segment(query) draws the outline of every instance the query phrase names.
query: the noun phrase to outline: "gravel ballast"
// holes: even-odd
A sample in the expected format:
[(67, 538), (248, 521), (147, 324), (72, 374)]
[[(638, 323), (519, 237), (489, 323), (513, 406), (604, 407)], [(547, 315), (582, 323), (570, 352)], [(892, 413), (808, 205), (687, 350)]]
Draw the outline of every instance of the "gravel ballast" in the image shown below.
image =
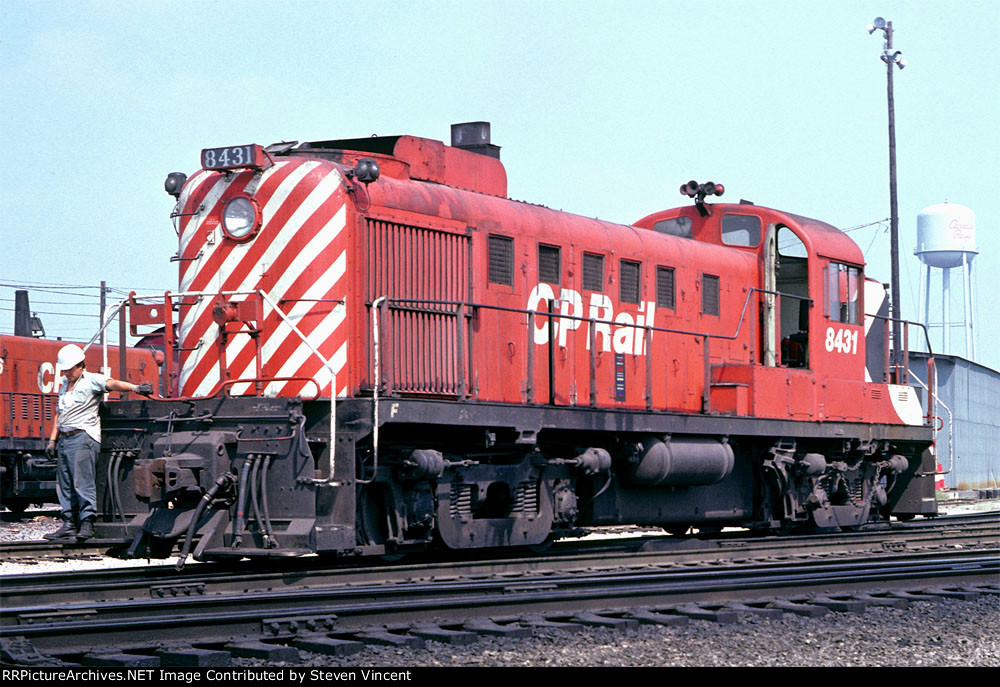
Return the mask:
[[(694, 620), (685, 627), (642, 626), (634, 630), (589, 629), (572, 633), (559, 630), (536, 630), (534, 638), (523, 640), (485, 639), (466, 647), (452, 647), (430, 641), (422, 651), (373, 647), (353, 656), (335, 659), (339, 667), (466, 666), (517, 667), (676, 666), (680, 667), (827, 666), (999, 666), (1000, 658), (1000, 598), (993, 596), (977, 601), (918, 602), (905, 609), (874, 607), (863, 613), (833, 613), (816, 620), (788, 614), (772, 620), (741, 614), (738, 622), (726, 625)], [(302, 653), (304, 665), (327, 665), (334, 659)]]

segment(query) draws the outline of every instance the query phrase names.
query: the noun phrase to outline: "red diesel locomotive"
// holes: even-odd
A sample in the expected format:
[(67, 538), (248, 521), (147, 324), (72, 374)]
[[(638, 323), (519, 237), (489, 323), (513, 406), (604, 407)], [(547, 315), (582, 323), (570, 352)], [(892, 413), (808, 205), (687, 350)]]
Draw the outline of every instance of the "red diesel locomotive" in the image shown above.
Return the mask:
[(822, 222), (747, 203), (709, 204), (722, 186), (691, 182), (680, 188), (695, 204), (649, 215), (628, 227), (507, 199), (506, 174), (485, 122), (453, 126), (451, 146), (412, 135), (204, 149), (198, 173), (168, 175), (166, 189), (177, 198), (179, 290), (156, 299), (133, 296), (128, 305), (132, 328), (156, 324), (179, 334), (167, 343), (167, 374), (178, 377), (177, 398), (115, 402), (105, 407), (103, 461), (118, 457), (117, 483), (98, 485), (122, 495), (121, 512), (107, 514), (97, 526), (106, 536), (133, 536), (132, 554), (166, 555), (176, 545), (200, 558), (305, 554), (391, 554), (438, 544), (452, 549), (538, 545), (589, 526), (629, 523), (661, 526), (673, 532), (722, 528), (856, 527), (874, 519), (935, 513), (930, 414), (906, 379), (906, 366), (887, 362), (883, 288), (865, 278), (862, 252), (844, 233)]

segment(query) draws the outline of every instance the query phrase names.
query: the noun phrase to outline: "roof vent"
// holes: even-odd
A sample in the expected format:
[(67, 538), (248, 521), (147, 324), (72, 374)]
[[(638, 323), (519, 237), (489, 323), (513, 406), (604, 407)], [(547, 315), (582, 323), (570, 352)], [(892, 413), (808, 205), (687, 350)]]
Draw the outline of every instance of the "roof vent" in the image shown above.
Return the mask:
[(500, 158), (500, 147), (490, 143), (490, 123), (480, 121), (455, 124), (451, 125), (451, 147), (459, 148), (498, 159)]

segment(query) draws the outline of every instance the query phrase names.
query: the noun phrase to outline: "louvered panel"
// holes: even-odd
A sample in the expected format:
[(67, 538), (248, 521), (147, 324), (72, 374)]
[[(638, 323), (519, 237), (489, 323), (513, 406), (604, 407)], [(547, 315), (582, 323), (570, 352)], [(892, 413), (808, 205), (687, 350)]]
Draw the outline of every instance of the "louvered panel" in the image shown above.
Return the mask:
[(619, 293), (621, 302), (625, 303), (638, 304), (640, 300), (640, 264), (635, 262), (627, 261), (621, 261), (620, 276), (620, 289)]
[(593, 291), (602, 291), (604, 278), (603, 273), (604, 257), (600, 255), (585, 253), (583, 257), (583, 289)]
[(469, 237), (449, 232), (377, 220), (368, 220), (371, 263), (369, 271), (369, 301), (385, 296), (390, 300), (388, 315), (383, 324), (386, 329), (379, 334), (389, 349), (382, 376), (388, 380), (393, 392), (441, 395), (457, 395), (465, 378), (465, 370), (459, 370), (457, 303), (469, 302)]
[(538, 276), (539, 282), (560, 285), (560, 252), (558, 247), (539, 245), (538, 250)]
[(488, 279), (490, 283), (513, 286), (513, 239), (501, 236), (489, 236), (489, 256)]
[(674, 284), (674, 268), (657, 267), (657, 306), (662, 308), (675, 309), (675, 304), (674, 295), (675, 291)]
[(720, 310), (719, 276), (707, 275), (703, 275), (702, 304), (702, 312), (707, 315), (719, 316)]

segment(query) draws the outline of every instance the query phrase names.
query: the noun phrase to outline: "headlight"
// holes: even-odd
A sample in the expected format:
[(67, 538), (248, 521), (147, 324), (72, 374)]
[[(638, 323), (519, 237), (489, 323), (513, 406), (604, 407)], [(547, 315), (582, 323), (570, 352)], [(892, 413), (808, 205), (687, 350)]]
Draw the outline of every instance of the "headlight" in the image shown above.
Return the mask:
[(259, 215), (255, 204), (249, 197), (239, 196), (228, 201), (223, 211), (223, 228), (226, 235), (236, 241), (245, 241), (256, 233), (259, 222)]

